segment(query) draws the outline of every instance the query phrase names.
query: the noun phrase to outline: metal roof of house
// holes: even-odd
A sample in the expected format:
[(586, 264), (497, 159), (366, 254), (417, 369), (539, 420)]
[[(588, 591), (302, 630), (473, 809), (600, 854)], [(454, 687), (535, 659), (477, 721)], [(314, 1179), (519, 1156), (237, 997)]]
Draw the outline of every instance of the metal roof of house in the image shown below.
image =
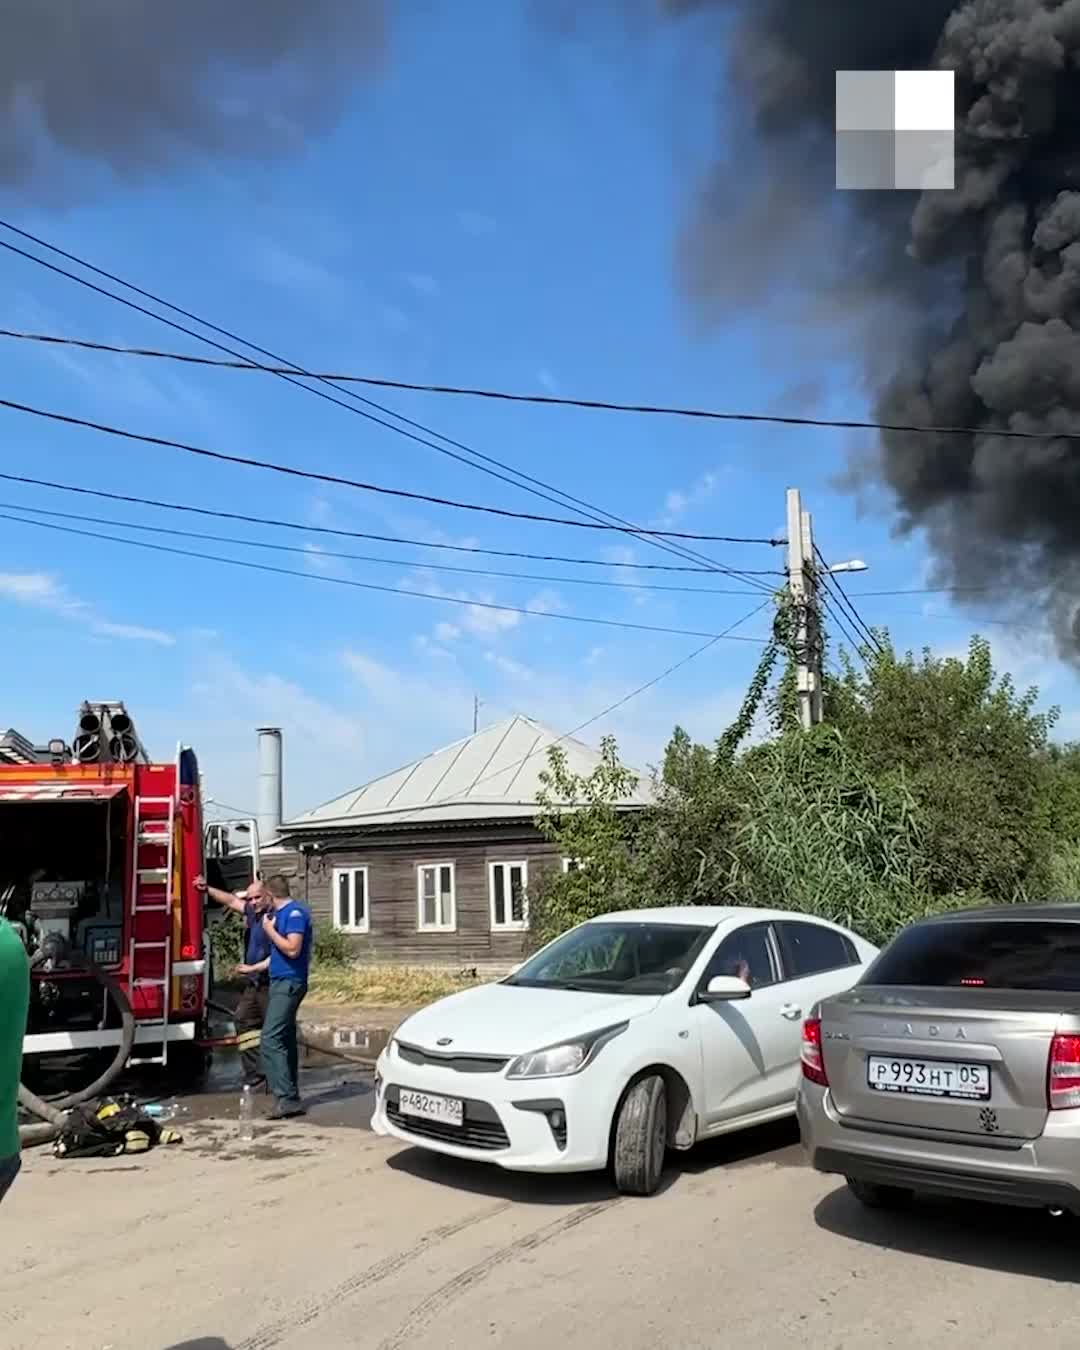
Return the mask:
[[(588, 776), (601, 762), (600, 753), (579, 741), (558, 734), (528, 718), (517, 715), (370, 782), (285, 823), (283, 831), (354, 826), (389, 826), (528, 818), (536, 813), (541, 774), (548, 766), (547, 749), (557, 743), (565, 751), (570, 772)], [(638, 786), (620, 805), (630, 808), (646, 805), (650, 798), (647, 781), (640, 774)]]

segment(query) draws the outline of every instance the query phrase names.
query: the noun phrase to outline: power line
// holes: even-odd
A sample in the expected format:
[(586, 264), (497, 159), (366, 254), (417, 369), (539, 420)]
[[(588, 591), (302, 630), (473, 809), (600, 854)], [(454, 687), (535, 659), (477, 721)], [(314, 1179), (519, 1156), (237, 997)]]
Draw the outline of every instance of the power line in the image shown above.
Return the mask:
[(1003, 593), (1007, 593), (1004, 588), (997, 588), (990, 586), (944, 586), (940, 587), (922, 587), (876, 590), (862, 590), (852, 593), (858, 598), (872, 598), (913, 595), (978, 593), (993, 593), (999, 590)]
[[(629, 562), (494, 549), (473, 545), (464, 545), (372, 533), (209, 508), (41, 479), (29, 476), (0, 472), (0, 480), (129, 504), (139, 505), (247, 524), (259, 524), (297, 531), (468, 554), (533, 561), (633, 570), (670, 572), (687, 574), (716, 575), (715, 569), (698, 566)], [(782, 577), (784, 573), (775, 569), (765, 569), (740, 575)], [(711, 593), (745, 594), (745, 591), (716, 591)]]
[[(170, 448), (209, 459), (369, 492), (428, 503), (455, 509), (538, 523), (627, 534), (644, 539), (654, 536), (720, 542), (720, 537), (659, 530), (641, 530), (623, 526), (520, 512), (507, 508), (471, 503), (379, 485), (247, 456), (243, 456), (196, 446), (190, 443), (133, 431), (99, 422), (0, 398), (0, 406), (40, 418), (158, 447)], [(772, 541), (761, 539), (746, 542), (767, 543)], [(714, 570), (731, 571), (717, 566)]]
[[(171, 303), (65, 250), (0, 219), (0, 227), (143, 297), (235, 342), (239, 342), (271, 360), (292, 366), (293, 374), (282, 372), (278, 377), (325, 400), (366, 417), (455, 459), (462, 457), (449, 450), (375, 417), (356, 405), (362, 403), (375, 407), (404, 423), (428, 431), (409, 419), (348, 390), (340, 390), (327, 380), (309, 376), (303, 368), (270, 351)], [(523, 480), (514, 484), (549, 500), (548, 491), (555, 491), (565, 501), (596, 520), (598, 511), (609, 520), (633, 529), (630, 522), (540, 480), (440, 434), (438, 438), (486, 463), (478, 463), (469, 459), (463, 461), (505, 481), (512, 481), (489, 466), (495, 465)], [(5, 241), (0, 241), (2, 247), (96, 292), (112, 299), (234, 357), (243, 357), (237, 351), (93, 283)], [(732, 571), (723, 565), (665, 539), (643, 536), (649, 542), (667, 552), (705, 562), (721, 571)], [(331, 394), (306, 384), (293, 375), (319, 379), (319, 383), (336, 392)], [(347, 405), (336, 395), (344, 392), (353, 402)], [(765, 589), (760, 583), (751, 582), (752, 588)]]
[[(554, 611), (521, 607), (388, 586), (284, 568), (276, 566), (151, 543), (145, 540), (127, 539), (91, 531), (0, 513), (0, 519), (44, 529), (162, 553), (257, 571), (382, 593), (454, 604), (470, 608), (667, 635), (716, 638), (722, 635), (693, 630), (642, 624), (628, 621), (572, 615)], [(734, 636), (729, 640), (756, 643), (764, 640)]]
[[(771, 595), (745, 615), (651, 679), (638, 686), (605, 708), (547, 744), (529, 752), (518, 760), (474, 781), (472, 787), (503, 776), (511, 769), (516, 769), (538, 755), (547, 753), (551, 748), (575, 737), (592, 725), (613, 713), (699, 657), (722, 640), (735, 640), (735, 630), (755, 617), (772, 602)], [(427, 802), (402, 813), (402, 819), (449, 803), (454, 798), (447, 797)]]
[[(630, 588), (643, 591), (706, 595), (747, 595), (746, 589), (667, 585), (605, 579), (546, 575), (457, 566), (420, 561), (363, 555), (304, 546), (289, 545), (254, 539), (229, 539), (234, 546), (297, 554), (310, 559), (333, 559), (434, 571), (481, 578), (578, 585), (626, 590)], [(0, 502), (0, 508), (61, 519), (168, 535), (201, 541), (222, 542), (222, 535), (169, 528), (158, 525), (39, 508), (16, 502)]]
[(881, 643), (868, 625), (864, 622), (856, 608), (846, 594), (842, 585), (834, 574), (830, 572), (829, 566), (820, 549), (815, 543), (814, 551), (822, 569), (819, 575), (824, 587), (830, 594), (834, 594), (838, 601), (854, 622), (856, 629), (874, 649), (880, 653), (884, 650)]
[[(357, 384), (400, 391), (462, 396), (498, 401), (646, 415), (830, 429), (870, 430), (933, 435), (991, 435), (1007, 439), (1039, 441), (1058, 440), (1079, 441), (1080, 433), (1042, 432), (954, 425), (915, 424), (717, 410), (686, 406), (643, 404), (545, 394), (515, 392), (476, 387), (421, 383), (352, 374), (321, 372), (301, 372), (309, 378), (332, 384)], [(196, 365), (281, 375), (299, 372), (296, 366), (267, 365), (242, 359), (228, 361), (157, 349), (115, 345), (64, 336), (0, 329), (2, 337), (144, 358), (155, 358)], [(34, 239), (45, 247), (54, 247)]]
[(853, 634), (844, 616), (830, 605), (829, 599), (823, 594), (821, 598), (822, 608), (849, 643), (855, 655), (859, 655), (865, 644), (861, 638)]

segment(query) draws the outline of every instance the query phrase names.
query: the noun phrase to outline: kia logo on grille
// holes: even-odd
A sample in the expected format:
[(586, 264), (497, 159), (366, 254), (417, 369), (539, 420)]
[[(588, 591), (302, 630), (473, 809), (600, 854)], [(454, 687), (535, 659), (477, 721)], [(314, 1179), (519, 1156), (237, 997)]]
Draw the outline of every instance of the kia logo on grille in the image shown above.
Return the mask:
[(436, 1044), (441, 1047), (450, 1045), (452, 1042), (452, 1038), (448, 1037), (442, 1037), (437, 1040)]

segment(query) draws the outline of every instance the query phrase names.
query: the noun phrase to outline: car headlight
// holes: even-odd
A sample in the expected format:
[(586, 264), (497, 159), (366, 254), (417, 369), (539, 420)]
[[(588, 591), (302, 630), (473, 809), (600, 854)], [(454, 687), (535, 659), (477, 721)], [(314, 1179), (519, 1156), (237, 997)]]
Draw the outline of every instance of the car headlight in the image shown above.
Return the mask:
[(581, 1071), (592, 1061), (603, 1046), (628, 1028), (627, 1021), (584, 1036), (567, 1040), (520, 1056), (513, 1061), (507, 1071), (507, 1078), (520, 1079), (543, 1078), (572, 1075)]

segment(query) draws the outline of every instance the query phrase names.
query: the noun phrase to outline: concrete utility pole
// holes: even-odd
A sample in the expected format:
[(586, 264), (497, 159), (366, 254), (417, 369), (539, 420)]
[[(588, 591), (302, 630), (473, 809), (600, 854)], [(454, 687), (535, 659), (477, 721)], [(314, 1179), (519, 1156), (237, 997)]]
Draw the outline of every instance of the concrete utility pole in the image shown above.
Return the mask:
[(800, 726), (806, 730), (822, 721), (822, 687), (820, 623), (816, 585), (811, 515), (802, 509), (799, 489), (789, 488), (786, 495), (787, 510), (788, 580), (793, 609), (798, 711)]

